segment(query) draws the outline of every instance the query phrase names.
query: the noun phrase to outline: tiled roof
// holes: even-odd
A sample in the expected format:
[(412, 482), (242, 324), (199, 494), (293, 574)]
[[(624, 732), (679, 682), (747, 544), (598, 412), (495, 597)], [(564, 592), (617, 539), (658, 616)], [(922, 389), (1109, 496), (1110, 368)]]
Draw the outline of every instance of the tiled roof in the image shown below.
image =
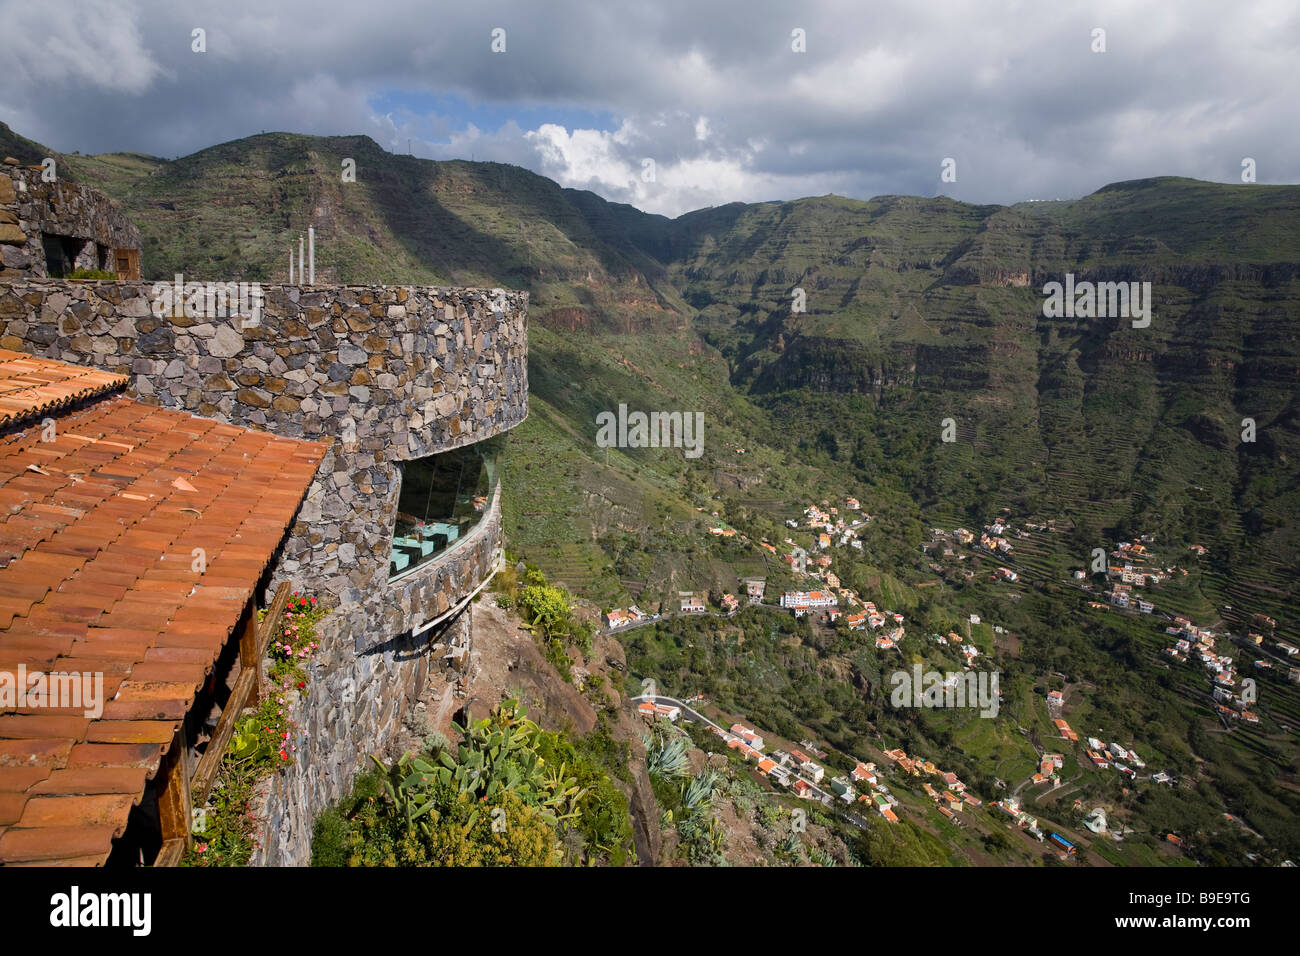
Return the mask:
[(33, 356), (0, 348), (0, 424), (16, 423), (55, 409), (62, 408), (78, 400), (123, 387), (130, 381), (126, 376), (101, 370)]
[[(15, 707), (12, 697), (0, 712), (0, 863), (103, 863), (151, 778), (277, 549), (325, 452), (325, 445), (286, 439), (114, 396), (56, 417), (55, 441), (45, 442), (38, 427), (0, 437), (0, 674), (12, 682), (21, 664), (30, 672), (103, 673), (103, 712), (95, 719), (79, 708)], [(194, 549), (203, 549), (207, 567), (197, 573)]]

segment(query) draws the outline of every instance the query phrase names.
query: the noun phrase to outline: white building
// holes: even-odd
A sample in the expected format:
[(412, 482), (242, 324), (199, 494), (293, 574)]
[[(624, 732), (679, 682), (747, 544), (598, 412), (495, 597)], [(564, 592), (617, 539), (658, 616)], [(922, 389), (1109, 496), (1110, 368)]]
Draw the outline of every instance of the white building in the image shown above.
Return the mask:
[(832, 593), (828, 591), (813, 591), (811, 592), (787, 592), (781, 597), (780, 606), (788, 608), (806, 607), (811, 608), (838, 607), (838, 598)]

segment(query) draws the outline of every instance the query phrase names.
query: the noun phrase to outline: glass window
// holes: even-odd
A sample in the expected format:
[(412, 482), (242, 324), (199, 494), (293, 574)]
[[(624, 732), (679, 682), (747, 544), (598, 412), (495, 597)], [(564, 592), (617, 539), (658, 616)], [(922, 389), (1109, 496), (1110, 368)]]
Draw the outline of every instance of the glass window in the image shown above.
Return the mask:
[(439, 556), (464, 538), (485, 514), (494, 493), (499, 470), (498, 459), (504, 440), (498, 436), (456, 450), (402, 463), (399, 496), (390, 566), (390, 578), (401, 575)]

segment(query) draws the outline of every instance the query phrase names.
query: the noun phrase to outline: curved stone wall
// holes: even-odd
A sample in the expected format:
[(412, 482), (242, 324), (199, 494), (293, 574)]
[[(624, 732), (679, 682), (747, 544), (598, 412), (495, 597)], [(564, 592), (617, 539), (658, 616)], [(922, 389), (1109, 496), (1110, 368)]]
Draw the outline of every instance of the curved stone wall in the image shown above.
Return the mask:
[[(300, 732), (292, 743), (299, 747), (294, 762), (268, 781), (255, 812), (262, 826), (254, 864), (284, 866), (309, 864), (312, 828), (319, 811), (349, 794), (357, 768), (373, 753), (381, 754), (430, 679), (437, 680), (446, 644), (469, 642), (468, 615), (462, 614), (430, 632), (415, 637), (403, 632), (388, 638), (376, 626), (374, 607), (390, 609), (394, 620), (429, 621), (448, 610), (490, 576), (501, 554), (500, 495), (499, 486), (487, 513), (471, 532), (445, 555), (396, 582), (379, 587), (368, 604), (345, 603), (323, 621), (321, 645), (304, 695), (295, 708)], [(448, 682), (442, 693), (454, 692)]]
[[(464, 445), (508, 430), (527, 416), (526, 325), (527, 293), (445, 288), (362, 286), (327, 287), (261, 286), (263, 308), (255, 326), (246, 317), (154, 316), (165, 282), (70, 282), (34, 278), (0, 285), (0, 345), (70, 362), (98, 366), (129, 375), (138, 399), (288, 436), (332, 442), (284, 549), (277, 576), (306, 580), (330, 601), (361, 602), (366, 594), (385, 587), (398, 482), (397, 463)], [(395, 634), (421, 621), (386, 613), (382, 627)]]
[[(482, 521), (446, 554), (391, 583), (387, 578), (402, 462), (455, 448), (504, 432), (527, 417), (527, 293), (445, 288), (260, 286), (261, 308), (257, 317), (156, 314), (164, 284), (25, 279), (0, 283), (0, 346), (130, 375), (132, 392), (141, 400), (283, 435), (326, 441), (330, 445), (272, 571), (272, 591), (282, 580), (334, 607), (320, 628), (320, 647), (302, 700), (294, 708), (300, 725), (295, 762), (270, 780), (259, 814), (264, 824), (257, 862), (296, 866), (309, 861), (311, 828), (318, 811), (346, 794), (365, 755), (383, 750), (432, 670), (440, 668), (448, 636), (441, 627), (413, 638), (410, 632), (448, 611), (491, 575), (501, 552), (499, 487)], [(444, 626), (468, 641), (466, 615)]]

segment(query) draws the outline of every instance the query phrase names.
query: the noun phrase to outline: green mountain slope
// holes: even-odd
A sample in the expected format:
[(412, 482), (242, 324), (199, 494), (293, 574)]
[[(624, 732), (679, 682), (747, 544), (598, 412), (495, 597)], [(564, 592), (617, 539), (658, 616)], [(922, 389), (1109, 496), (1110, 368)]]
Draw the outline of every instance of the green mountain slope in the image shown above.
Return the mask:
[[(865, 203), (831, 197), (692, 214), (674, 222), (672, 275), (698, 313), (699, 328), (735, 365), (734, 385), (785, 416), (816, 407), (816, 421), (833, 423), (833, 457), (849, 460), (861, 476), (893, 472), (924, 509), (972, 522), (984, 517), (991, 490), (1016, 510), (1067, 518), (1082, 530), (1079, 541), (1149, 531), (1165, 544), (1210, 546), (1237, 586), (1211, 582), (1205, 598), (1220, 605), (1245, 592), (1266, 603), (1281, 591), (1294, 609), (1298, 545), (1291, 520), (1297, 506), (1296, 382), (1300, 369), (1300, 188), (1233, 187), (1174, 178), (1113, 185), (1079, 201), (982, 208), (939, 199), (885, 197)], [(1070, 273), (1080, 280), (1151, 282), (1154, 301), (1150, 328), (1134, 328), (1123, 318), (1044, 318), (1042, 286)], [(960, 431), (957, 443), (941, 443), (941, 421), (951, 416)], [(842, 398), (854, 394), (874, 399), (865, 417)], [(891, 454), (880, 437), (901, 430), (904, 442)], [(807, 312), (792, 311), (791, 289), (805, 291)], [(1256, 441), (1241, 441), (1245, 418), (1255, 421)]]
[[(319, 279), (334, 282), (447, 282), (523, 288), (531, 292), (529, 420), (511, 433), (503, 503), (510, 547), (599, 605), (673, 606), (677, 590), (733, 592), (747, 575), (768, 577), (770, 594), (794, 581), (781, 558), (789, 520), (811, 502), (855, 496), (876, 519), (863, 530), (864, 552), (835, 549), (833, 571), (867, 598), (908, 614), (905, 658), (886, 657), (861, 639), (802, 625), (787, 633), (765, 619), (725, 626), (713, 619), (641, 629), (625, 638), (630, 669), (684, 693), (703, 690), (793, 738), (812, 733), (847, 755), (886, 743), (954, 763), (965, 776), (1024, 778), (1038, 765), (1032, 740), (1052, 731), (1041, 702), (1049, 679), (1083, 688), (1071, 723), (1138, 742), (1196, 788), (1196, 832), (1203, 860), (1241, 862), (1249, 842), (1221, 819), (1224, 810), (1243, 818), (1283, 855), (1299, 852), (1295, 727), (1300, 726), (1300, 693), (1281, 674), (1260, 675), (1262, 725), (1225, 731), (1211, 707), (1202, 673), (1166, 664), (1161, 620), (1099, 611), (1061, 583), (1099, 547), (1150, 533), (1163, 560), (1188, 571), (1152, 594), (1159, 609), (1245, 630), (1255, 612), (1277, 618), (1279, 636), (1300, 642), (1300, 414), (1300, 187), (1226, 186), (1169, 178), (1114, 184), (1075, 201), (992, 206), (892, 195), (863, 202), (835, 196), (717, 207), (666, 220), (501, 164), (436, 162), (388, 154), (367, 138), (268, 134), (217, 146), (173, 162), (139, 155), (60, 156), (60, 169), (119, 198), (143, 231), (145, 276), (285, 280), (289, 250), (309, 222), (316, 223)], [(887, 710), (879, 692), (894, 661), (960, 666), (955, 653), (935, 650), (924, 635), (960, 627), (972, 612), (986, 616), (981, 647), (993, 658), (992, 619), (1011, 632), (995, 660), (1004, 673), (1008, 721)], [(1018, 521), (1054, 522), (1056, 531), (1016, 540), (1015, 562), (1028, 582), (1016, 595), (988, 579), (996, 561), (939, 564), (921, 550), (927, 526), (980, 528), (1005, 508)], [(1161, 829), (1182, 828), (1187, 808), (1164, 796), (1127, 797), (1082, 761), (1069, 769), (1074, 797), (1122, 808), (1141, 834), (1098, 853), (1114, 863), (1166, 862)], [(595, 415), (623, 403), (634, 409), (705, 412), (704, 455), (688, 460), (679, 449), (597, 449)], [(1069, 273), (1079, 280), (1152, 282), (1153, 321), (1043, 317), (1043, 285)], [(1068, 811), (1047, 795), (1035, 812), (1069, 826)], [(50, 154), (4, 130), (6, 151)], [(346, 158), (356, 160), (356, 183), (340, 176)], [(1242, 441), (1245, 418), (1254, 419), (1255, 441)], [(804, 290), (806, 310), (792, 310), (794, 289)], [(973, 840), (948, 827), (944, 840)]]
[[(313, 137), (276, 133), (226, 143), (172, 162), (135, 155), (61, 157), (61, 167), (122, 200), (145, 236), (145, 273), (284, 280), (285, 258), (308, 222), (317, 225), (317, 265), (323, 280), (484, 284), (529, 289), (534, 320), (557, 335), (533, 335), (532, 394), (568, 426), (566, 455), (579, 456), (617, 488), (610, 520), (571, 530), (571, 564), (608, 568), (614, 556), (598, 542), (614, 525), (642, 526), (641, 491), (592, 444), (595, 413), (629, 401), (667, 408), (707, 408), (712, 428), (705, 457), (687, 466), (679, 452), (642, 455), (673, 488), (679, 506), (712, 497), (714, 489), (792, 480), (798, 469), (762, 469), (727, 448), (770, 445), (776, 455), (913, 499), (917, 518), (979, 522), (993, 497), (1018, 511), (1056, 517), (1074, 528), (1077, 546), (1142, 530), (1171, 545), (1204, 544), (1221, 560), (1197, 601), (1207, 607), (1251, 595), (1273, 612), (1296, 606), (1300, 545), (1290, 517), (1300, 503), (1296, 470), (1300, 223), (1300, 188), (1224, 185), (1169, 178), (1114, 184), (1080, 200), (980, 207), (948, 199), (887, 196), (864, 202), (835, 196), (711, 208), (668, 221), (502, 164), (428, 161), (386, 153), (367, 137)], [(1137, 330), (1121, 319), (1044, 319), (1042, 286), (1070, 272), (1078, 279), (1151, 281), (1155, 299), (1152, 326)], [(31, 157), (51, 152), (4, 129), (6, 149)], [(665, 590), (682, 583), (680, 569), (656, 576)], [(1256, 442), (1240, 441), (1246, 417), (1255, 420)], [(685, 473), (701, 478), (693, 496), (682, 494)], [(805, 311), (791, 309), (796, 287), (805, 293)], [(958, 441), (939, 440), (949, 417)], [(347, 159), (355, 161), (356, 182), (344, 182)]]

